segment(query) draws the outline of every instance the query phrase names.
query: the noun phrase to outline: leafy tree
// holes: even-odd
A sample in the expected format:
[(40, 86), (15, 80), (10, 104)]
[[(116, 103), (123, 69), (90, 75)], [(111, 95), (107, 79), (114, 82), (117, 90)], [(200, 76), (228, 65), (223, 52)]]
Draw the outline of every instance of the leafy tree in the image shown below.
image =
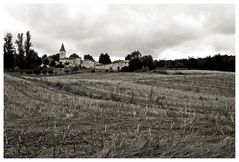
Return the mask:
[(226, 59), (225, 63), (225, 67), (226, 67), (225, 71), (234, 71), (235, 73), (235, 56), (224, 56), (226, 57), (225, 61)]
[(41, 58), (38, 57), (38, 54), (35, 50), (31, 49), (29, 51), (29, 56), (31, 56), (30, 60), (30, 64), (27, 65), (30, 66), (30, 69), (33, 69), (37, 66), (41, 65), (42, 61), (41, 62)]
[(46, 59), (47, 58), (47, 54), (45, 54), (42, 56), (42, 60)]
[(179, 61), (175, 63), (174, 67), (177, 68), (184, 68), (185, 66), (185, 64)]
[(90, 60), (95, 61), (93, 57), (89, 54), (85, 55), (84, 56), (84, 60), (88, 60), (86, 59)]
[(54, 73), (53, 70), (54, 69), (49, 69), (47, 72), (51, 75)]
[(166, 60), (160, 60), (159, 59), (158, 64), (156, 67), (166, 67)]
[(57, 68), (64, 68), (64, 66), (60, 61), (60, 64), (58, 64), (54, 67)]
[(7, 33), (5, 37), (4, 38), (4, 68), (13, 68), (14, 66), (14, 49), (15, 51), (12, 41), (12, 37), (11, 33)]
[(42, 57), (42, 63), (45, 65), (49, 65), (50, 62), (46, 54), (45, 53)]
[(56, 66), (55, 60), (51, 60), (49, 66), (53, 66), (51, 67)]
[(136, 58), (140, 58), (142, 54), (141, 55), (140, 51), (136, 51), (132, 52), (132, 53), (127, 55), (125, 58), (125, 60), (131, 60)]
[(27, 31), (26, 35), (25, 46), (24, 44), (26, 55), (27, 57), (29, 54), (31, 46), (32, 48), (31, 38), (30, 31)]
[(36, 65), (41, 65), (42, 63), (42, 59), (39, 57), (38, 57), (35, 62)]
[(58, 61), (59, 63), (60, 54), (58, 52), (57, 54), (49, 56), (50, 59), (51, 57), (54, 61)]
[(198, 65), (198, 60), (192, 57), (188, 57), (190, 58), (188, 59), (187, 64), (188, 68), (195, 69), (197, 69)]
[(218, 54), (213, 57), (215, 64), (215, 69), (217, 70), (224, 69), (223, 59), (222, 55), (221, 57), (220, 54)]
[(37, 66), (33, 68), (33, 73), (37, 75), (41, 74), (41, 69), (39, 64), (38, 66)]
[(18, 55), (19, 55), (17, 59), (17, 65), (22, 69), (26, 68), (25, 67), (25, 59), (24, 52), (23, 37), (23, 33), (20, 34), (20, 32), (17, 36), (17, 40), (15, 42), (17, 46)]
[(26, 67), (27, 69), (31, 69), (32, 68), (31, 57), (32, 57), (31, 54), (33, 53), (30, 53), (30, 48), (32, 47), (31, 38), (30, 31), (27, 31), (26, 36), (26, 41), (25, 39), (24, 47), (26, 55)]
[(130, 72), (129, 67), (125, 66), (121, 68), (121, 72)]
[(46, 74), (48, 69), (47, 66), (48, 65), (43, 64), (42, 69), (42, 73), (45, 74)]
[(154, 60), (153, 63), (153, 69), (154, 69), (158, 66), (159, 62), (158, 60)]
[(99, 58), (99, 62), (103, 64), (110, 64), (111, 62), (110, 56), (106, 53), (104, 55), (102, 52)]
[(129, 68), (128, 66), (129, 70), (130, 71), (132, 72), (142, 68), (142, 60), (141, 62), (140, 58), (133, 58), (135, 59), (131, 59), (129, 63)]
[(43, 61), (44, 66), (45, 65), (49, 65), (50, 62), (48, 58), (44, 58)]
[[(130, 72), (135, 71), (142, 68), (143, 67), (143, 63), (141, 57), (142, 54), (138, 51), (133, 51), (132, 53), (127, 55), (125, 58), (125, 60), (130, 60), (128, 69), (124, 69), (130, 71), (132, 71)], [(143, 59), (144, 63), (148, 62), (146, 61), (152, 58), (148, 56), (145, 56)]]
[(153, 65), (153, 57), (150, 55), (146, 55), (141, 57), (142, 66), (147, 67), (151, 70), (152, 70), (154, 66)]
[(72, 53), (74, 54), (70, 55), (69, 59), (70, 58), (80, 58), (76, 53)]

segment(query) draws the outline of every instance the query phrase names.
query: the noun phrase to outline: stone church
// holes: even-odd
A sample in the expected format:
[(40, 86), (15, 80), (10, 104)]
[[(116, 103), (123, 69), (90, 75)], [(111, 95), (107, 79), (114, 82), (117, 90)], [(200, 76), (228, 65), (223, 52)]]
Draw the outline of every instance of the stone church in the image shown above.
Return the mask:
[(66, 56), (66, 52), (63, 42), (62, 45), (59, 51), (60, 57), (59, 62), (66, 66), (67, 67), (76, 66), (80, 67), (82, 62), (82, 58), (81, 57), (77, 58), (67, 58)]

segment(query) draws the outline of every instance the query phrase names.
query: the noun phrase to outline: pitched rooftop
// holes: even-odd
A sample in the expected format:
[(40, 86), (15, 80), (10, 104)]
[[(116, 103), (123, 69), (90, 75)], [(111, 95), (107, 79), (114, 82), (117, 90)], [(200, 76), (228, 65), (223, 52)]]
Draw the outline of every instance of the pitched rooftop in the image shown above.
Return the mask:
[(60, 50), (61, 51), (62, 51), (66, 52), (64, 46), (63, 42)]

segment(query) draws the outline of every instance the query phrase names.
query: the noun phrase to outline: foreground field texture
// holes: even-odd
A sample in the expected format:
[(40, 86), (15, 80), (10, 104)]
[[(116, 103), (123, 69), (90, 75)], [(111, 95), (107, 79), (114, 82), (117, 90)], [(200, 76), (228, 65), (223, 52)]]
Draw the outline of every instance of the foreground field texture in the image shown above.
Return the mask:
[(4, 74), (4, 157), (98, 157), (119, 157), (136, 158), (143, 157), (166, 158), (207, 158), (218, 157), (231, 158), (235, 157), (235, 73), (214, 72), (186, 71), (177, 72), (171, 71), (167, 75), (151, 73), (83, 73), (71, 75), (42, 77), (19, 76), (11, 74)]

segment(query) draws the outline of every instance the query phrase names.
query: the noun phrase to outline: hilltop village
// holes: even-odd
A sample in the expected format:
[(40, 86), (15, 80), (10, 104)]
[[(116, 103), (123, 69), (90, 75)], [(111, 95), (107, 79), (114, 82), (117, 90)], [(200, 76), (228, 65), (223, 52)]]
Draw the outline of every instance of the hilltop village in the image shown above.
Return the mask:
[(129, 60), (118, 60), (111, 62), (113, 63), (107, 64), (103, 64), (95, 61), (91, 59), (84, 59), (84, 60), (80, 57), (66, 57), (66, 52), (63, 42), (62, 45), (59, 51), (60, 59), (59, 57), (59, 62), (56, 63), (64, 65), (65, 68), (76, 67), (91, 69), (106, 70), (120, 71), (123, 67), (128, 67), (129, 65)]

